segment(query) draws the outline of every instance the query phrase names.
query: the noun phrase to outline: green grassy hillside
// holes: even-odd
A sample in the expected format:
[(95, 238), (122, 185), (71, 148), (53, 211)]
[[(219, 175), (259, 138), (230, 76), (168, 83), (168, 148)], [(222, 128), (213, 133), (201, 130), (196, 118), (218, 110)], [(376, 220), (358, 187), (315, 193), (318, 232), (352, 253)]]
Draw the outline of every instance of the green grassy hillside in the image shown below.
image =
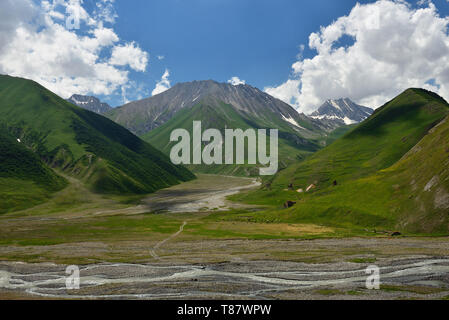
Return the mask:
[(305, 162), (297, 165), (289, 169), (293, 174), (288, 173), (280, 174), (280, 176), (290, 176), (287, 180), (301, 187), (306, 187), (313, 183), (317, 185), (318, 189), (322, 189), (332, 185), (334, 180), (343, 181), (366, 176), (391, 166), (423, 138), (426, 133), (446, 116), (449, 110), (448, 105), (422, 90), (418, 89), (410, 89), (379, 109), (366, 121), (326, 148), (316, 153)]
[(66, 181), (57, 175), (40, 160), (33, 152), (29, 150), (13, 136), (9, 134), (3, 126), (0, 126), (0, 214), (11, 210), (15, 210), (27, 208), (44, 201), (54, 192), (60, 190), (66, 185)]
[[(264, 189), (237, 198), (255, 203), (271, 205), (280, 208), (285, 201), (294, 200), (299, 203), (291, 209), (286, 210), (276, 209), (254, 217), (258, 219), (278, 219), (288, 221), (311, 221), (331, 225), (375, 229), (373, 228), (395, 229), (416, 232), (449, 232), (447, 220), (442, 219), (440, 211), (431, 206), (436, 200), (443, 209), (447, 193), (442, 192), (446, 171), (444, 164), (447, 150), (441, 140), (449, 141), (449, 136), (443, 125), (434, 131), (430, 130), (449, 114), (449, 106), (444, 100), (432, 93), (421, 89), (409, 89), (376, 111), (374, 115), (328, 147), (316, 153), (303, 162), (294, 165), (284, 170), (272, 179), (265, 182)], [(419, 194), (412, 189), (423, 190), (423, 182), (428, 183), (434, 175), (438, 175), (439, 186), (429, 193)], [(405, 156), (414, 146), (422, 151), (411, 156)], [(285, 191), (286, 186), (292, 182), (296, 191)], [(308, 192), (298, 193), (298, 189), (306, 190), (312, 184), (316, 186)], [(422, 174), (423, 178), (416, 179)]]
[(337, 140), (342, 137), (347, 133), (359, 125), (357, 124), (353, 124), (349, 125), (345, 125), (338, 128), (330, 132), (326, 139), (326, 146), (330, 145), (331, 144)]
[(84, 181), (91, 190), (100, 193), (146, 193), (194, 178), (192, 174), (185, 168), (172, 165), (167, 157), (147, 143), (135, 136), (127, 130), (106, 118), (75, 106), (64, 100), (33, 81), (6, 76), (0, 76), (0, 122), (4, 123), (8, 131), (18, 138), (50, 166), (61, 169), (66, 173)]
[(396, 201), (397, 209), (401, 228), (417, 232), (436, 232), (447, 233), (449, 229), (449, 116), (434, 128), (411, 150), (392, 167), (381, 173), (385, 176), (390, 176), (387, 180), (389, 184), (393, 186), (394, 194), (401, 201)]
[[(180, 128), (186, 129), (192, 136), (192, 132), (193, 121), (202, 121), (202, 131), (211, 128), (215, 128), (220, 130), (224, 138), (224, 129), (240, 129), (245, 130), (250, 129), (279, 128), (279, 167), (285, 167), (292, 162), (304, 158), (320, 148), (316, 142), (299, 137), (294, 131), (286, 122), (281, 120), (277, 121), (277, 117), (271, 117), (276, 123), (267, 123), (251, 117), (242, 117), (232, 106), (211, 98), (203, 100), (193, 107), (184, 109), (178, 112), (173, 118), (163, 125), (147, 133), (141, 137), (168, 155), (171, 149), (176, 143), (170, 142), (170, 135), (173, 130)], [(212, 173), (230, 175), (259, 175), (258, 165), (191, 165), (187, 167), (195, 172), (208, 173)], [(271, 118), (267, 114), (265, 118)]]

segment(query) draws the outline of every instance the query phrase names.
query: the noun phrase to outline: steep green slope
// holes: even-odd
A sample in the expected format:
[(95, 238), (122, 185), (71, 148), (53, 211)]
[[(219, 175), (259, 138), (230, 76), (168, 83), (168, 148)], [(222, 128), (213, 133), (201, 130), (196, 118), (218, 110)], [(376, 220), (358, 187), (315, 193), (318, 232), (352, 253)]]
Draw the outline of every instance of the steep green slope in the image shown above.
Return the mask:
[(93, 191), (101, 193), (148, 193), (195, 177), (188, 170), (182, 167), (172, 165), (167, 157), (160, 152), (125, 129), (106, 118), (75, 106), (71, 104), (32, 81), (6, 76), (0, 76), (0, 120), (14, 136), (19, 137), (24, 144), (32, 149), (50, 166), (59, 168), (68, 174), (83, 180)]
[(447, 233), (449, 229), (449, 116), (434, 128), (411, 150), (399, 161), (389, 169), (385, 170), (384, 175), (391, 176), (387, 180), (393, 187), (395, 196), (401, 201), (396, 201), (400, 227), (415, 232), (435, 232)]
[[(325, 149), (321, 150), (303, 162), (294, 165), (281, 172), (270, 181), (266, 181), (264, 190), (253, 192), (239, 198), (250, 202), (280, 206), (287, 200), (294, 200), (298, 202), (294, 208), (287, 210), (276, 210), (259, 215), (256, 219), (278, 219), (288, 221), (303, 221), (360, 228), (377, 228), (394, 229), (417, 232), (430, 232), (449, 231), (447, 222), (439, 225), (443, 221), (430, 206), (431, 201), (438, 201), (441, 207), (445, 207), (443, 188), (438, 199), (436, 193), (419, 195), (413, 193), (405, 185), (415, 186), (416, 190), (422, 189), (424, 181), (428, 182), (438, 172), (446, 172), (444, 159), (446, 155), (438, 141), (449, 138), (443, 130), (444, 126), (438, 128), (438, 138), (434, 137), (435, 132), (430, 130), (449, 114), (449, 106), (444, 100), (432, 93), (421, 89), (409, 89), (376, 111), (373, 116)], [(426, 150), (419, 154), (422, 159), (404, 157), (413, 147), (420, 148), (427, 141)], [(284, 191), (289, 183), (293, 183), (295, 191)], [(298, 189), (306, 190), (313, 183), (314, 187), (309, 192), (297, 193)], [(419, 182), (414, 176), (427, 172)], [(429, 155), (435, 152), (439, 155), (433, 160)], [(412, 217), (424, 217), (422, 222)], [(445, 179), (444, 173), (439, 179)], [(410, 201), (417, 196), (417, 201)], [(427, 224), (421, 224), (425, 219)]]
[[(169, 155), (171, 149), (176, 143), (170, 142), (170, 135), (173, 130), (180, 128), (186, 129), (192, 136), (193, 128), (193, 121), (201, 121), (203, 131), (212, 128), (219, 129), (222, 134), (224, 140), (225, 133), (224, 129), (260, 129), (279, 128), (279, 167), (285, 167), (290, 163), (299, 159), (302, 159), (320, 148), (315, 142), (299, 137), (289, 125), (284, 121), (278, 120), (277, 117), (271, 116), (272, 122), (268, 123), (255, 119), (249, 115), (245, 118), (231, 106), (211, 97), (202, 100), (196, 105), (191, 108), (186, 108), (179, 111), (173, 118), (163, 125), (142, 136), (142, 138)], [(229, 175), (259, 175), (258, 165), (193, 165), (187, 166), (194, 171), (205, 173), (217, 173)], [(271, 118), (268, 113), (264, 118)], [(267, 113), (272, 111), (266, 110)]]
[(326, 146), (330, 145), (331, 144), (337, 140), (342, 137), (347, 133), (359, 125), (357, 124), (354, 124), (350, 125), (345, 125), (338, 128), (330, 132), (326, 139)]
[(65, 180), (57, 175), (49, 168), (31, 151), (6, 131), (4, 127), (0, 125), (0, 214), (12, 210), (23, 209), (39, 203), (47, 199), (52, 193), (61, 189), (66, 185)]

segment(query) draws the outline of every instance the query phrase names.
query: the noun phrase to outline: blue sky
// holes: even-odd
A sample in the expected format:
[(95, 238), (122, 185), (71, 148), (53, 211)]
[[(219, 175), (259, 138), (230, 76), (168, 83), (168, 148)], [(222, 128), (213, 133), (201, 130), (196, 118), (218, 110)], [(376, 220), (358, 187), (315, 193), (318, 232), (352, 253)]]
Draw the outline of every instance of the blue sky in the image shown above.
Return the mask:
[[(150, 53), (151, 59), (148, 70), (145, 74), (135, 73), (135, 79), (144, 83), (151, 89), (167, 68), (170, 72), (171, 83), (211, 79), (221, 82), (225, 82), (235, 75), (249, 84), (261, 89), (265, 87), (282, 83), (289, 74), (292, 64), (296, 59), (301, 44), (307, 44), (310, 33), (319, 30), (320, 26), (329, 24), (335, 19), (348, 13), (355, 4), (353, 0), (324, 0), (308, 1), (286, 0), (187, 0), (117, 0), (115, 6), (119, 17), (116, 23), (116, 28), (121, 37), (137, 41), (141, 47)], [(311, 50), (305, 50), (304, 56), (312, 55)], [(158, 60), (155, 56), (164, 56), (164, 60)]]
[[(118, 16), (115, 27), (121, 38), (135, 41), (151, 55), (148, 71), (144, 74), (136, 73), (134, 78), (145, 84), (150, 91), (161, 76), (166, 68), (170, 70), (170, 80), (172, 84), (194, 80), (213, 79), (224, 83), (234, 75), (261, 89), (266, 87), (281, 84), (291, 72), (291, 65), (296, 59), (301, 44), (306, 45), (303, 55), (307, 57), (314, 56), (314, 51), (307, 48), (309, 35), (340, 17), (348, 14), (357, 1), (349, 0), (321, 0), (309, 1), (287, 0), (188, 0), (117, 0), (115, 6)], [(446, 15), (449, 7), (445, 0), (433, 1), (442, 13)], [(156, 59), (157, 55), (166, 57), (162, 60)], [(358, 1), (363, 4), (376, 1)]]
[[(233, 76), (237, 76), (255, 86), (261, 88), (284, 81), (299, 51), (298, 45), (307, 43), (309, 34), (319, 29), (320, 25), (327, 25), (335, 18), (348, 13), (355, 3), (351, 0), (320, 0), (316, 1), (274, 0), (194, 0), (190, 1), (176, 0), (117, 0), (116, 7), (119, 17), (116, 26), (118, 31), (123, 38), (135, 40), (145, 49), (152, 54), (148, 75), (139, 76), (142, 81), (149, 79), (150, 83), (160, 78), (165, 68), (170, 69), (172, 83), (205, 79), (212, 79), (225, 82)], [(166, 58), (161, 61), (156, 60), (155, 55), (162, 55)]]
[[(441, 65), (449, 65), (449, 36), (447, 32), (449, 9), (448, 0), (429, 0), (411, 1), (406, 6), (402, 0), (363, 1), (343, 0), (318, 0), (312, 1), (284, 0), (22, 0), (7, 0), (0, 4), (0, 20), (5, 21), (0, 27), (0, 72), (34, 79), (65, 98), (72, 93), (95, 95), (114, 106), (120, 105), (127, 101), (150, 96), (164, 73), (166, 77), (160, 88), (186, 81), (212, 79), (224, 83), (234, 76), (287, 102), (302, 112), (310, 112), (327, 98), (349, 97), (357, 102), (376, 107), (409, 86), (426, 86), (449, 98), (449, 68), (442, 70)], [(65, 19), (73, 7), (83, 10), (80, 30), (66, 30)], [(382, 17), (379, 29), (372, 30), (364, 26), (365, 21), (377, 12)], [(309, 39), (313, 33), (316, 41), (309, 47)], [(35, 3), (32, 11), (29, 3)]]

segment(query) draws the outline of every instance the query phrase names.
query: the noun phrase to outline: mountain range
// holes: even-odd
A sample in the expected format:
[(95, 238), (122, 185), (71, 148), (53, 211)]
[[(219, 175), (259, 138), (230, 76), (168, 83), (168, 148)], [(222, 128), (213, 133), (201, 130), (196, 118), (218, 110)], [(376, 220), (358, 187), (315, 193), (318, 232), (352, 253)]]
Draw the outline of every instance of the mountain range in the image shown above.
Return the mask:
[(243, 84), (235, 85), (208, 80), (206, 81), (196, 81), (177, 84), (165, 92), (142, 100), (131, 102), (108, 112), (106, 116), (129, 129), (137, 135), (143, 135), (171, 120), (178, 111), (191, 108), (207, 98), (222, 102), (233, 107), (241, 116), (249, 119), (254, 119), (266, 126), (279, 126), (278, 120), (281, 120), (291, 128), (306, 136), (314, 136), (320, 131), (319, 124), (311, 121), (308, 117), (295, 111), (291, 106), (249, 85)]
[[(238, 195), (235, 199), (271, 207), (263, 212), (245, 212), (244, 221), (282, 221), (288, 223), (310, 223), (375, 233), (381, 230), (395, 230), (424, 234), (448, 234), (449, 224), (449, 104), (437, 94), (418, 88), (408, 89), (372, 113), (370, 109), (355, 105), (346, 99), (328, 101), (311, 117), (298, 113), (288, 105), (248, 85), (221, 84), (213, 81), (199, 81), (177, 85), (162, 94), (108, 111), (106, 115), (139, 134), (142, 139), (118, 124), (102, 116), (69, 103), (33, 81), (7, 76), (0, 76), (0, 213), (18, 210), (38, 204), (49, 199), (53, 193), (63, 189), (74, 179), (81, 182), (93, 192), (103, 194), (145, 194), (195, 177), (186, 167), (173, 165), (167, 156), (170, 146), (169, 136), (172, 129), (183, 128), (191, 132), (193, 121), (202, 120), (203, 129), (212, 128), (279, 129), (279, 144), (280, 170), (276, 175), (263, 180), (263, 188)], [(256, 167), (242, 165), (226, 166), (199, 166), (189, 166), (193, 171), (237, 175), (252, 175), (257, 173)], [(323, 120), (335, 121), (340, 126), (332, 132)], [(292, 208), (284, 209), (283, 205), (286, 201), (297, 202)]]
[(98, 114), (103, 114), (111, 110), (113, 108), (107, 104), (102, 102), (97, 98), (93, 96), (89, 96), (74, 94), (68, 99), (66, 100), (69, 102), (87, 110), (94, 112)]
[[(146, 99), (129, 103), (106, 113), (105, 116), (124, 126), (168, 155), (174, 143), (170, 143), (170, 133), (175, 129), (182, 128), (187, 129), (191, 134), (193, 121), (201, 121), (204, 130), (211, 128), (219, 129), (223, 133), (225, 129), (279, 129), (279, 150), (281, 161), (281, 166), (285, 166), (294, 161), (320, 149), (324, 145), (326, 133), (321, 123), (299, 113), (289, 105), (249, 85), (234, 85), (207, 80), (184, 83), (178, 84), (162, 93)], [(258, 174), (255, 166), (200, 166), (196, 165), (188, 168), (198, 172), (218, 173), (240, 175), (247, 175)]]

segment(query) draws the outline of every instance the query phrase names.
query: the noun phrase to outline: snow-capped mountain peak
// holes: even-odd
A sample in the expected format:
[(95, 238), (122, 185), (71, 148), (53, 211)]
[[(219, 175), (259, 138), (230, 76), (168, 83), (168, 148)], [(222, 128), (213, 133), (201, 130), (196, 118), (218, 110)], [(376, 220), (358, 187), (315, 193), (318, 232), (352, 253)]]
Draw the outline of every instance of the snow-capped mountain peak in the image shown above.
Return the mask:
[(312, 118), (332, 123), (335, 123), (335, 126), (345, 125), (349, 125), (361, 122), (373, 114), (373, 109), (367, 107), (361, 106), (355, 103), (348, 98), (343, 98), (341, 99), (330, 99), (325, 102), (319, 109), (310, 115)]
[(102, 114), (110, 110), (111, 108), (108, 104), (104, 103), (101, 102), (98, 98), (91, 96), (78, 95), (74, 94), (70, 98), (66, 100), (80, 107), (91, 111), (100, 114)]

